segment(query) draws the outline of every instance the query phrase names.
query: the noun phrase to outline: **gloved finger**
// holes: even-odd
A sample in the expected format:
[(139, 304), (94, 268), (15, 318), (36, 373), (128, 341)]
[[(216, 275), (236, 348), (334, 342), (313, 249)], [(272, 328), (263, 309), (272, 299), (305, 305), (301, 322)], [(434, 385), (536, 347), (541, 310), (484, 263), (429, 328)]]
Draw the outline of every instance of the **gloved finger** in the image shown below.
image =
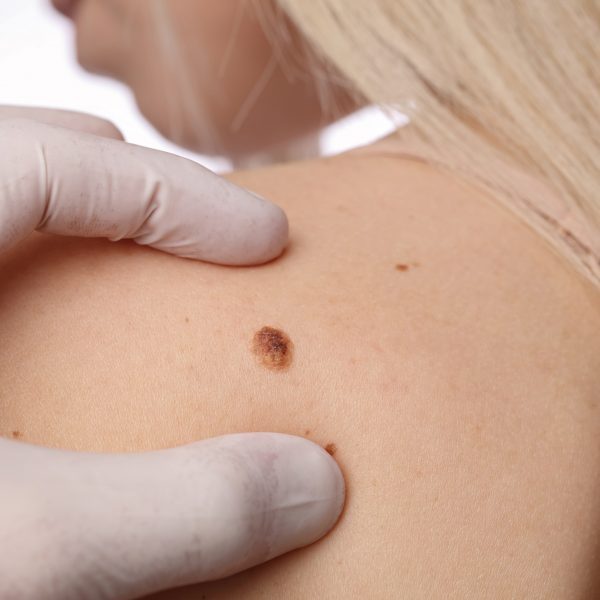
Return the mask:
[(0, 555), (0, 596), (24, 598), (133, 598), (164, 589), (222, 578), (318, 540), (334, 526), (342, 510), (345, 492), (343, 477), (336, 463), (322, 448), (303, 438), (279, 434), (257, 433), (224, 436), (169, 450), (137, 454), (87, 454), (53, 450), (0, 439), (3, 509), (0, 518), (1, 547), (12, 549)]
[(99, 136), (120, 140), (124, 140), (123, 135), (115, 125), (109, 121), (101, 118), (83, 113), (58, 109), (52, 109), (37, 107), (28, 107), (0, 105), (0, 121), (8, 119), (29, 119), (43, 123), (58, 126)]
[(5, 250), (35, 230), (70, 236), (106, 237), (114, 241), (126, 238), (180, 256), (231, 265), (261, 264), (278, 256), (287, 244), (288, 228), (286, 216), (277, 206), (219, 177), (195, 162), (167, 153), (26, 120), (0, 120), (0, 251)]

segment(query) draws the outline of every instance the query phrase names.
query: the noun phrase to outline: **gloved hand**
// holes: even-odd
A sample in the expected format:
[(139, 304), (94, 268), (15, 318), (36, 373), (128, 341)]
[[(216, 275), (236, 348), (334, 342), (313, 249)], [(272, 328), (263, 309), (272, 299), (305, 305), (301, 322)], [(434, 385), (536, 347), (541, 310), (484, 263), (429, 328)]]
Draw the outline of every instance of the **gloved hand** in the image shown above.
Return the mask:
[(120, 134), (111, 123), (85, 115), (63, 111), (0, 107), (0, 251), (4, 250), (35, 229), (51, 233), (89, 237), (104, 237), (114, 240), (131, 238), (139, 243), (185, 257), (230, 265), (248, 265), (264, 263), (280, 255), (287, 243), (288, 229), (286, 215), (277, 206), (221, 178), (194, 162), (171, 154), (124, 143)]
[[(0, 438), (0, 599), (66, 600), (132, 598), (163, 589), (224, 577), (319, 539), (335, 524), (344, 503), (344, 480), (334, 460), (320, 447), (300, 437), (270, 433), (227, 435), (174, 449), (136, 454), (89, 454), (48, 449)], [(35, 229), (68, 235), (109, 236), (112, 240), (127, 237), (179, 255), (232, 264), (258, 263), (279, 255), (288, 236), (285, 216), (278, 208), (223, 180), (189, 160), (95, 136), (120, 137), (109, 123), (80, 115), (42, 111), (36, 117), (63, 127), (26, 120), (0, 120), (0, 249), (6, 249)], [(9, 109), (1, 115), (20, 113), (20, 109)]]

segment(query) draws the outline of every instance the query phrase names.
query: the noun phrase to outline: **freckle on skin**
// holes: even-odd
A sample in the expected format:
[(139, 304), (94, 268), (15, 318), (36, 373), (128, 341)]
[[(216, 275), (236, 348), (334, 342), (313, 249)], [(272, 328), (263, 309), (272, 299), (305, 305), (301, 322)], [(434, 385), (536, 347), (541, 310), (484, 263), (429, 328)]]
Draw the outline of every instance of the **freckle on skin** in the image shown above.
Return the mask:
[(330, 443), (325, 446), (325, 448), (326, 452), (332, 456), (334, 456), (337, 450), (337, 446), (333, 443)]
[(420, 263), (416, 262), (412, 262), (408, 264), (404, 263), (398, 263), (394, 266), (397, 271), (404, 272), (408, 270), (412, 267), (416, 267), (420, 266)]
[(189, 321), (189, 317), (186, 316), (185, 318), (185, 322), (188, 323), (189, 323), (190, 319)]
[(261, 364), (267, 368), (277, 371), (281, 371), (287, 369), (290, 365), (292, 361), (293, 345), (289, 337), (283, 331), (266, 325), (254, 334), (252, 348), (255, 355)]
[(22, 437), (22, 433), (20, 431), (16, 430), (13, 430), (11, 434), (13, 438), (17, 438), (17, 439)]

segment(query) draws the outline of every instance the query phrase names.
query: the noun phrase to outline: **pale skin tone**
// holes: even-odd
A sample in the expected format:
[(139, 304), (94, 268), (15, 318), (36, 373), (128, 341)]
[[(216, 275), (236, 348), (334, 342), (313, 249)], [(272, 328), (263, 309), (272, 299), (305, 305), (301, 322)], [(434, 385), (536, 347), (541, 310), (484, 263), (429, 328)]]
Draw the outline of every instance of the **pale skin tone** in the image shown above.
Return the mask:
[[(210, 597), (272, 598), (283, 589), (289, 598), (357, 596), (388, 598), (399, 588), (409, 597), (506, 597), (583, 598), (597, 585), (598, 477), (600, 314), (597, 295), (516, 220), (471, 189), (414, 160), (368, 157), (340, 158), (236, 174), (231, 178), (279, 201), (296, 227), (287, 255), (264, 268), (222, 268), (180, 260), (127, 244), (34, 237), (2, 259), (2, 338), (5, 353), (22, 358), (17, 364), (1, 363), (3, 434), (63, 448), (107, 451), (164, 448), (227, 432), (273, 430), (305, 436), (324, 445), (333, 443), (348, 484), (347, 510), (333, 533), (316, 546), (237, 577), (201, 588)], [(282, 328), (295, 343), (294, 360), (288, 371), (272, 372), (257, 362), (251, 351), (252, 335), (265, 324)], [(199, 591), (191, 589), (162, 597), (195, 598)]]
[[(171, 449), (133, 453), (85, 453), (27, 443), (17, 429), (0, 441), (0, 545), (11, 550), (0, 557), (0, 596), (7, 599), (134, 598), (164, 589), (222, 578), (321, 538), (336, 522), (343, 508), (345, 484), (337, 463), (321, 446), (299, 436), (260, 432), (222, 436)], [(33, 230), (66, 236), (126, 238), (181, 257), (233, 265), (255, 265), (279, 257), (287, 241), (287, 220), (281, 209), (194, 163), (175, 156), (126, 144), (114, 126), (90, 116), (29, 108), (0, 108), (0, 253), (17, 247)], [(268, 343), (266, 356), (275, 348)]]
[[(317, 544), (221, 582), (165, 593), (160, 598), (313, 598), (365, 597), (370, 598), (593, 598), (599, 593), (600, 455), (600, 303), (597, 294), (523, 224), (476, 189), (421, 162), (374, 151), (369, 155), (356, 154), (231, 174), (230, 179), (279, 203), (291, 222), (290, 246), (282, 258), (260, 268), (224, 268), (181, 260), (127, 243), (52, 238), (39, 233), (0, 258), (0, 333), (5, 354), (20, 360), (0, 362), (0, 409), (4, 436), (56, 447), (81, 450), (123, 451), (165, 448), (224, 433), (255, 430), (293, 433), (330, 447), (344, 471), (348, 488), (346, 511), (333, 533)], [(265, 325), (281, 328), (295, 344), (290, 367), (277, 372), (266, 368), (252, 352), (252, 336)]]
[[(353, 108), (353, 102), (343, 87), (334, 86), (329, 101), (336, 110), (323, 111), (317, 87), (310, 73), (309, 56), (298, 33), (272, 0), (253, 2), (242, 0), (170, 0), (158, 3), (141, 0), (55, 0), (54, 4), (64, 9), (75, 22), (77, 54), (80, 62), (87, 70), (117, 78), (132, 89), (141, 111), (163, 134), (181, 144), (207, 154), (224, 153), (237, 162), (252, 153), (281, 149), (293, 140), (303, 139), (314, 134), (324, 125)], [(264, 32), (266, 22), (276, 31), (284, 28), (275, 51), (281, 60), (275, 60), (272, 40), (278, 35)]]

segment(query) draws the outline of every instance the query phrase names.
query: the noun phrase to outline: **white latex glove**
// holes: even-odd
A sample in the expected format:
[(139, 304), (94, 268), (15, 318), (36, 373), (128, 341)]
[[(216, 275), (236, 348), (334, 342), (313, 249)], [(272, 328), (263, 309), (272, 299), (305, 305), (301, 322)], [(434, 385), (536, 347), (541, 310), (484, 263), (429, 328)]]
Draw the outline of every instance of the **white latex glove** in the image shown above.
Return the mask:
[[(224, 577), (321, 538), (336, 522), (344, 504), (344, 482), (337, 464), (322, 448), (302, 438), (272, 433), (227, 435), (174, 449), (136, 454), (88, 454), (48, 449), (0, 438), (0, 598), (7, 600), (133, 598), (163, 589)], [(259, 262), (275, 257), (284, 246), (288, 227), (281, 210), (226, 182), (192, 162), (118, 141), (31, 121), (7, 120), (0, 122), (0, 248), (7, 248), (35, 229), (70, 235), (129, 237), (181, 255), (235, 264)], [(110, 124), (81, 115), (43, 111), (38, 118), (112, 137), (120, 135)], [(13, 116), (19, 109), (4, 110)]]
[(247, 265), (263, 263), (280, 255), (287, 243), (288, 229), (286, 215), (277, 206), (223, 179), (196, 163), (171, 154), (124, 143), (118, 130), (107, 122), (84, 115), (62, 111), (22, 109), (14, 107), (0, 108), (0, 251), (5, 250), (33, 230), (72, 236), (105, 237), (114, 240), (131, 238), (139, 243), (185, 257), (231, 265)]

